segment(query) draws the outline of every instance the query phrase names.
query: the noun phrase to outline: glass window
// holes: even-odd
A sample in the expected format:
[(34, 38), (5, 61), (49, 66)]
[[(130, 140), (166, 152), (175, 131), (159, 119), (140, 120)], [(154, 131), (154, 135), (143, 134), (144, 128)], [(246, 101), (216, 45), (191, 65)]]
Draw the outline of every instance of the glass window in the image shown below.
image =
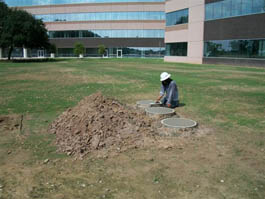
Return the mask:
[(218, 19), (222, 17), (222, 4), (218, 2), (217, 3), (213, 3), (213, 17), (214, 19)]
[(117, 12), (113, 12), (112, 15), (112, 20), (120, 20), (119, 15), (119, 13)]
[(131, 20), (136, 20), (143, 19), (143, 14), (141, 11), (140, 13), (136, 12), (132, 12), (128, 13), (128, 19)]
[(143, 37), (146, 38), (153, 38), (158, 37), (156, 36), (160, 33), (158, 32), (154, 30), (155, 31), (149, 30), (144, 30), (143, 33)]
[(233, 0), (232, 3), (232, 16), (237, 16), (241, 15), (242, 11), (242, 7), (241, 0)]
[(187, 56), (187, 42), (182, 42), (178, 43), (167, 43), (166, 46), (166, 56)]
[(81, 38), (82, 37), (95, 37), (94, 33), (93, 32), (93, 31), (88, 30), (84, 30), (80, 32), (82, 32)]
[(92, 30), (94, 37), (99, 38), (97, 37), (101, 37), (100, 34), (98, 34), (97, 30)]
[(98, 20), (96, 21), (117, 20), (159, 20), (164, 19), (165, 14), (163, 13), (165, 12), (100, 12), (96, 13), (77, 13), (57, 14), (37, 15), (34, 16), (39, 19), (43, 19), (44, 22), (59, 21), (91, 21)]
[(265, 58), (265, 39), (260, 39), (262, 40), (231, 40), (213, 41), (209, 41), (205, 42), (204, 49), (204, 56), (207, 57), (224, 57), (245, 58)]
[(138, 29), (134, 30), (83, 30), (63, 31), (49, 31), (48, 34), (49, 38), (73, 38), (92, 37), (112, 38), (164, 38), (164, 30), (147, 30)]
[(258, 46), (258, 57), (265, 57), (265, 40), (260, 40)]
[[(222, 18), (224, 18), (232, 16), (231, 9), (232, 4), (232, 0), (228, 0), (220, 2), (222, 3)], [(250, 0), (245, 0), (248, 1)]]
[(127, 32), (129, 31), (125, 30), (112, 30), (112, 37), (115, 38), (127, 38), (128, 37), (128, 33)]
[(128, 37), (131, 38), (142, 38), (143, 36), (143, 30), (131, 30), (129, 31), (128, 32)]
[(185, 10), (180, 10), (173, 12), (167, 13), (166, 16), (166, 26), (170, 26), (179, 24), (188, 23), (188, 12), (189, 10), (187, 9), (183, 9)]
[(160, 12), (144, 12), (147, 13), (148, 17), (147, 19), (160, 20), (162, 20), (162, 17), (160, 16), (163, 16), (158, 13)]
[(259, 13), (264, 13), (265, 11), (265, 0), (222, 0), (224, 1), (220, 1), (213, 3), (206, 4), (205, 9), (205, 20), (211, 20), (215, 19), (231, 17), (236, 16), (240, 16)]
[(242, 13), (245, 14), (250, 14), (252, 11), (252, 0), (242, 0)]
[(63, 57), (74, 57), (75, 56), (73, 52), (73, 48), (59, 48), (57, 49), (58, 53), (58, 56)]
[(264, 12), (265, 6), (265, 1), (263, 0), (253, 0), (253, 11), (252, 9), (253, 13), (259, 13)]
[(106, 13), (95, 13), (95, 20), (105, 20), (105, 17)]
[(213, 8), (214, 4), (212, 3), (208, 4), (206, 4), (205, 9), (205, 13), (206, 11), (205, 15), (205, 19), (208, 20), (213, 19)]
[(48, 5), (65, 4), (84, 3), (100, 3), (119, 2), (163, 2), (166, 0), (73, 0), (75, 1), (71, 0), (5, 0), (6, 3), (10, 6), (25, 6), (44, 5)]
[(98, 48), (86, 48), (86, 51), (85, 56), (88, 57), (96, 57), (100, 56), (98, 53)]

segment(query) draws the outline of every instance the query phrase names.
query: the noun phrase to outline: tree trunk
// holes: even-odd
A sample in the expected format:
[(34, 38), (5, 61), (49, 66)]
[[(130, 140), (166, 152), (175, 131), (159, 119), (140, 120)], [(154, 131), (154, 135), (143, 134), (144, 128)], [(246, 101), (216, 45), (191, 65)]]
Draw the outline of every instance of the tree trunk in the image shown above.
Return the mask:
[(9, 49), (8, 56), (8, 60), (10, 60), (13, 49), (13, 47), (12, 45)]

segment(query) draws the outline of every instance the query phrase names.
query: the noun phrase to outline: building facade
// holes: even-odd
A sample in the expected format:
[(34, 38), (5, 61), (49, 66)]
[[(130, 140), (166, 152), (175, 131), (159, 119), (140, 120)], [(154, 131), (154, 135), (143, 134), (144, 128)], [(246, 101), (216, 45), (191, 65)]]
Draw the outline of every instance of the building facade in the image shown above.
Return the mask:
[[(74, 56), (73, 49), (76, 42), (82, 42), (86, 49), (85, 56), (98, 56), (98, 45), (104, 45), (107, 49), (105, 56), (112, 57), (164, 57), (164, 61), (174, 62), (240, 65), (246, 65), (265, 66), (265, 30), (264, 26), (265, 16), (265, 0), (143, 0), (4, 0), (10, 7), (17, 7), (32, 13), (35, 17), (44, 21), (48, 30), (50, 41), (56, 45), (58, 49), (58, 56), (63, 57), (69, 57)], [(45, 50), (39, 49), (32, 50), (19, 48), (14, 51), (13, 56), (45, 56)], [(0, 50), (0, 55), (6, 55), (5, 50)]]
[[(163, 57), (165, 52), (164, 36), (165, 14), (164, 0), (5, 0), (6, 4), (11, 7), (16, 7), (27, 11), (32, 14), (37, 18), (43, 20), (46, 26), (51, 43), (55, 44), (58, 50), (58, 56), (63, 57), (69, 57), (74, 56), (73, 51), (75, 43), (80, 42), (86, 47), (85, 56), (99, 56), (98, 51), (99, 45), (104, 45), (107, 50), (105, 56), (112, 57)], [(45, 56), (45, 51), (40, 49), (32, 50), (26, 50), (16, 49), (13, 56), (25, 56), (26, 53), (29, 56)]]
[(195, 63), (220, 64), (258, 66), (265, 66), (265, 30), (264, 26), (265, 18), (265, 0), (167, 0), (165, 5), (166, 15), (165, 41), (166, 45), (166, 52), (165, 61)]

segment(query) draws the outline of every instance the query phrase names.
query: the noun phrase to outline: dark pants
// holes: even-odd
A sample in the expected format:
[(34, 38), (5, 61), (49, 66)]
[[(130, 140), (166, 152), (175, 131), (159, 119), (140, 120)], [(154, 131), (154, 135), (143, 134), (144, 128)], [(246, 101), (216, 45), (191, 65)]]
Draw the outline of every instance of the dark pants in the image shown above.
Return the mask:
[[(173, 101), (169, 104), (171, 104), (171, 108), (175, 108), (179, 106), (179, 101)], [(162, 105), (163, 106), (167, 106), (167, 100), (165, 96), (164, 99), (163, 97), (161, 101)]]

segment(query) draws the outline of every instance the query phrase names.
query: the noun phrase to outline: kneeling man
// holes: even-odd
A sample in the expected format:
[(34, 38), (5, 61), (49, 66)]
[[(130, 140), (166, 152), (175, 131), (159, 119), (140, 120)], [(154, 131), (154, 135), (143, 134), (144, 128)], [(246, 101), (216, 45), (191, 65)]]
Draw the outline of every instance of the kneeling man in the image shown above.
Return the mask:
[(162, 105), (166, 106), (169, 108), (174, 108), (179, 106), (178, 91), (178, 89), (175, 81), (170, 78), (172, 76), (168, 73), (166, 72), (162, 72), (160, 76), (160, 80), (162, 84), (161, 86), (160, 95), (157, 99), (156, 101), (157, 103), (161, 101)]

